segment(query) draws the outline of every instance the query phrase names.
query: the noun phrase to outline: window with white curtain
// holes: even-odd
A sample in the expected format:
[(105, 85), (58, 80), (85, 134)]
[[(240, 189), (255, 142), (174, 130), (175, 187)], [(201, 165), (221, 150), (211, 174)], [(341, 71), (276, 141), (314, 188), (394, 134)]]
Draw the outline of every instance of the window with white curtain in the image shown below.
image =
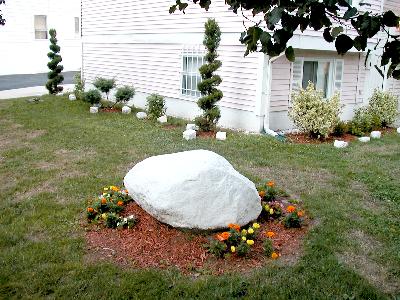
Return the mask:
[(183, 95), (195, 97), (200, 97), (201, 95), (200, 91), (197, 88), (197, 84), (201, 81), (201, 77), (199, 72), (199, 68), (204, 64), (204, 53), (203, 49), (199, 46), (191, 46), (184, 48), (182, 55), (181, 90), (181, 94)]
[(35, 15), (34, 18), (34, 25), (35, 35), (35, 39), (46, 39), (48, 38), (47, 21), (47, 16), (45, 15)]

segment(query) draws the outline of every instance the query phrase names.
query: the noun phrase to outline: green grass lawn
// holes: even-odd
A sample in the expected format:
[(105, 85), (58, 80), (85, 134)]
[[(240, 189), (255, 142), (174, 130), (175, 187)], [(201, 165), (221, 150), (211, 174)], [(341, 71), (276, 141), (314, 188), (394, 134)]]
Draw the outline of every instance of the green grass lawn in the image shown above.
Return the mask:
[[(227, 299), (243, 297), (247, 299), (379, 299), (400, 297), (400, 135), (394, 133), (366, 144), (354, 142), (348, 148), (339, 150), (330, 145), (298, 145), (278, 142), (268, 137), (230, 133), (226, 142), (204, 139), (187, 142), (182, 139), (182, 127), (168, 130), (150, 121), (141, 121), (132, 116), (113, 113), (90, 115), (87, 103), (68, 101), (66, 97), (46, 97), (44, 102), (32, 104), (22, 100), (0, 100), (0, 298), (42, 298), (123, 299), (127, 298), (148, 299), (212, 298)], [(298, 258), (281, 258), (250, 274), (232, 274), (216, 277), (203, 275), (195, 280), (176, 271), (122, 269), (110, 263), (91, 263), (85, 250), (84, 229), (82, 225), (85, 219), (84, 211), (87, 199), (97, 193), (102, 186), (121, 183), (126, 172), (136, 163), (145, 158), (154, 155), (199, 148), (212, 150), (226, 157), (238, 171), (256, 182), (266, 179), (274, 179), (278, 186), (303, 200), (306, 211), (313, 219), (313, 227), (307, 235)]]

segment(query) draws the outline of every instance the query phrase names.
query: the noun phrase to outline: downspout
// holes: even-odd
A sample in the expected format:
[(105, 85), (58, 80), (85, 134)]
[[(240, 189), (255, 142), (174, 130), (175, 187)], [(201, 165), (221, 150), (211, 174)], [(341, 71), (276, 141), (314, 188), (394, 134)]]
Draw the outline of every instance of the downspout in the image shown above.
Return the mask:
[[(261, 89), (261, 93), (259, 109), (259, 115), (262, 120), (259, 125), (259, 132), (268, 134), (276, 136), (277, 134), (269, 128), (269, 124), (270, 118), (269, 119), (270, 103), (271, 92), (272, 78), (272, 64), (278, 59), (284, 55), (284, 53), (282, 53), (275, 57), (269, 57), (265, 66), (265, 61), (263, 61), (263, 73)], [(264, 55), (264, 60), (266, 59), (266, 55)]]

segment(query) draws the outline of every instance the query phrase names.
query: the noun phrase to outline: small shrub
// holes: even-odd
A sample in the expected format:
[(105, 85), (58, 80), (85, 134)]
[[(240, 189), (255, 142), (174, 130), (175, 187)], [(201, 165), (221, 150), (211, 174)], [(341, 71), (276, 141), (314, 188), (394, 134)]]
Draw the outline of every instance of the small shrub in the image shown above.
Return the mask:
[(270, 239), (266, 239), (263, 244), (263, 246), (264, 254), (268, 257), (270, 257), (274, 251), (273, 244), (272, 245), (272, 240)]
[(236, 253), (237, 251), (238, 256), (240, 256), (242, 257), (247, 255), (250, 251), (250, 245), (246, 244), (248, 243), (242, 241), (236, 248)]
[(116, 86), (115, 79), (108, 79), (100, 77), (96, 78), (93, 84), (97, 89), (106, 94), (107, 100), (109, 99), (109, 92)]
[(298, 128), (316, 138), (327, 138), (339, 121), (339, 116), (341, 109), (340, 99), (339, 94), (335, 94), (331, 99), (324, 99), (322, 91), (316, 90), (314, 84), (310, 82), (306, 89), (302, 89), (297, 93), (292, 94), (293, 101), (292, 108), (289, 112), (289, 116)]
[(341, 121), (334, 127), (333, 134), (334, 136), (339, 137), (343, 136), (346, 132), (347, 133), (349, 128), (348, 127), (347, 123)]
[(124, 102), (122, 103), (129, 101), (135, 94), (135, 89), (132, 87), (128, 86), (124, 86), (118, 88), (115, 95), (116, 100), (117, 104), (119, 102)]
[(101, 99), (101, 95), (99, 91), (95, 89), (93, 89), (86, 92), (84, 94), (84, 100), (90, 103), (93, 104), (91, 105), (100, 103)]
[(151, 94), (151, 95), (147, 97), (147, 104), (146, 106), (148, 114), (151, 119), (156, 119), (160, 117), (165, 114), (166, 110), (164, 97), (158, 94)]
[(108, 213), (106, 219), (106, 226), (109, 228), (116, 228), (117, 226), (118, 220), (119, 222), (119, 217), (114, 213)]
[(349, 132), (354, 135), (359, 136), (365, 135), (375, 129), (379, 129), (381, 127), (381, 123), (378, 117), (374, 115), (371, 114), (369, 108), (367, 107), (362, 107), (358, 109), (357, 109), (351, 122), (350, 121), (348, 125), (349, 127)]
[(261, 201), (269, 202), (275, 200), (277, 195), (277, 189), (276, 189), (274, 181), (269, 181), (264, 184), (264, 185), (257, 187)]
[(74, 89), (74, 94), (77, 100), (83, 100), (84, 98), (85, 82), (81, 77), (81, 73), (79, 72), (75, 74), (74, 79), (75, 86)]
[(368, 109), (370, 114), (378, 119), (382, 126), (386, 127), (394, 122), (399, 113), (398, 110), (399, 101), (397, 97), (389, 92), (379, 90), (375, 89), (373, 94), (370, 99)]

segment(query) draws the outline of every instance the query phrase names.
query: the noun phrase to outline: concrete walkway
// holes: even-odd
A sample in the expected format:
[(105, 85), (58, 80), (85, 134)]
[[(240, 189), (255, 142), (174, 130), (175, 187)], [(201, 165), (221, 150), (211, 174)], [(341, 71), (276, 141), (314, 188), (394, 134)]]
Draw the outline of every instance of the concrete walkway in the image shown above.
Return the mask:
[[(15, 89), (0, 91), (0, 100), (3, 99), (19, 98), (23, 97), (36, 96), (40, 96), (46, 94), (48, 94), (48, 90), (43, 86), (34, 86), (36, 87), (31, 87)], [(63, 85), (64, 88), (63, 93), (66, 92), (72, 92), (74, 88), (74, 84), (66, 84), (68, 85)]]
[[(40, 73), (36, 74), (27, 74), (5, 75), (0, 75), (0, 91), (17, 89), (24, 88), (41, 86), (45, 86), (47, 80), (47, 73)], [(63, 72), (64, 79), (63, 84), (74, 84), (73, 78), (77, 71), (72, 71), (70, 72)]]

